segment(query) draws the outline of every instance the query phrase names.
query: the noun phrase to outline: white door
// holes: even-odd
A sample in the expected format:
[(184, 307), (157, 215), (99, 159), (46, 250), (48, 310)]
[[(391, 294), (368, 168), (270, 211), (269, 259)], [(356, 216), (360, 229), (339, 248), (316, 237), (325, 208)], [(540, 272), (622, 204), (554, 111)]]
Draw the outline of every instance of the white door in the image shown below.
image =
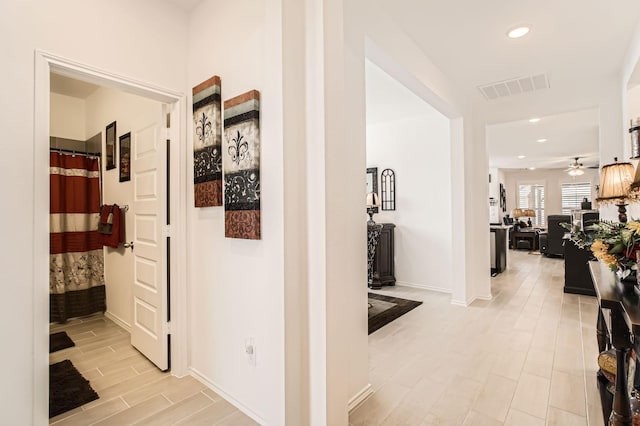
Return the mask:
[(162, 370), (167, 370), (169, 366), (168, 322), (167, 275), (167, 242), (166, 221), (167, 201), (166, 180), (167, 172), (166, 151), (167, 137), (165, 112), (168, 108), (164, 106), (152, 117), (141, 117), (133, 122), (131, 134), (131, 178), (133, 185), (133, 203), (130, 216), (133, 220), (133, 297), (133, 322), (131, 336), (131, 344)]

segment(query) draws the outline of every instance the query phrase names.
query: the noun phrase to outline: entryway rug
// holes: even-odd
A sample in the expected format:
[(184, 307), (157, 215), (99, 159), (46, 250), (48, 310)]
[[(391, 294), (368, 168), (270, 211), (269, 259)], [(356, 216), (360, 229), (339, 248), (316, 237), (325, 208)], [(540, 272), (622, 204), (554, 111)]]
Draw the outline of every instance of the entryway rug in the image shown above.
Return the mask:
[(70, 360), (65, 360), (49, 366), (49, 419), (65, 412), (73, 409), (99, 398), (98, 394), (91, 388), (90, 384), (77, 370), (73, 365)]
[(51, 353), (64, 349), (75, 346), (75, 344), (72, 340), (67, 334), (68, 333), (64, 332), (59, 332), (51, 334), (50, 335), (49, 349), (49, 353)]
[(372, 333), (401, 316), (422, 304), (422, 302), (386, 296), (372, 293), (368, 293), (368, 301), (371, 306), (368, 311), (368, 334)]

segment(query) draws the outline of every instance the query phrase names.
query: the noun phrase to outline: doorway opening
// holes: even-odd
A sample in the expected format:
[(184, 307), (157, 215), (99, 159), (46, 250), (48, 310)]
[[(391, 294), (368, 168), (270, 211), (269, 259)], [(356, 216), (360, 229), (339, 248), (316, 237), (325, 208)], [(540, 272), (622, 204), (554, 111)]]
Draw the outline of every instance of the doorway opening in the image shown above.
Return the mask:
[[(47, 419), (49, 347), (49, 288), (45, 284), (49, 278), (46, 267), (49, 262), (49, 163), (50, 147), (56, 144), (59, 152), (62, 139), (87, 140), (86, 135), (105, 134), (107, 125), (114, 121), (120, 124), (116, 137), (129, 137), (130, 151), (120, 150), (116, 154), (117, 166), (107, 170), (106, 164), (100, 166), (103, 183), (103, 204), (119, 204), (129, 208), (125, 221), (126, 249), (123, 244), (104, 253), (107, 307), (105, 316), (80, 320), (72, 325), (77, 340), (92, 339), (84, 342), (83, 360), (102, 357), (97, 352), (88, 357), (86, 351), (97, 350), (106, 343), (109, 351), (116, 352), (112, 346), (135, 346), (158, 366), (157, 372), (168, 369), (170, 356), (172, 375), (181, 376), (186, 373), (184, 306), (186, 250), (185, 231), (185, 154), (180, 130), (184, 125), (182, 94), (155, 87), (38, 51), (36, 55), (35, 174), (34, 237), (38, 248), (34, 255), (35, 355), (34, 359), (35, 389), (40, 390), (34, 397), (34, 418), (38, 424)], [(82, 101), (58, 92), (60, 81), (92, 87), (94, 91), (92, 99)], [(85, 109), (90, 103), (93, 114), (86, 114), (84, 120), (61, 120), (55, 116), (63, 111), (76, 109), (84, 104)], [(173, 346), (169, 353), (169, 300), (171, 300), (171, 335)], [(108, 331), (104, 336), (92, 336), (95, 325)], [(121, 328), (132, 333), (131, 344), (121, 337)], [(147, 360), (145, 366), (132, 367), (132, 371), (140, 372), (151, 365)], [(123, 173), (130, 164), (129, 181), (123, 178)], [(166, 195), (169, 191), (173, 193), (171, 206)], [(101, 150), (105, 147), (104, 138), (99, 137)], [(50, 136), (61, 138), (54, 141)], [(97, 371), (87, 373), (95, 376)]]

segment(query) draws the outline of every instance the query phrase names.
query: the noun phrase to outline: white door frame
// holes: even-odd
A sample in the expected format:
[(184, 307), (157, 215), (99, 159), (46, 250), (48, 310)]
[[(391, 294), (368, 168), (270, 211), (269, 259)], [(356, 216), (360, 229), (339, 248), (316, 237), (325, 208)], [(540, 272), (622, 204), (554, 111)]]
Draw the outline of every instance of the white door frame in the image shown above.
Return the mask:
[(187, 218), (186, 175), (187, 156), (186, 139), (186, 100), (184, 94), (155, 86), (80, 63), (36, 49), (35, 54), (34, 134), (34, 163), (33, 284), (34, 315), (33, 320), (33, 416), (34, 424), (48, 424), (48, 380), (49, 288), (48, 284), (49, 244), (49, 189), (50, 71), (73, 78), (147, 97), (170, 105), (171, 113), (171, 168), (170, 181), (167, 189), (171, 194), (171, 256), (170, 260), (171, 334), (171, 373), (179, 377), (187, 374), (186, 285)]

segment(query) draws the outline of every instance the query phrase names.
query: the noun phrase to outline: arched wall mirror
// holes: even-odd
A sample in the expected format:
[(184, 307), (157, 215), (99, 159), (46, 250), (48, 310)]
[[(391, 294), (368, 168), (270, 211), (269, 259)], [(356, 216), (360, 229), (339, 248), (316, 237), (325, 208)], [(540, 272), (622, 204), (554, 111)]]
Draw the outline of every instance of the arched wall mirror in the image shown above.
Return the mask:
[(391, 169), (384, 169), (381, 175), (381, 204), (382, 210), (392, 211), (396, 210), (395, 193), (395, 172)]

